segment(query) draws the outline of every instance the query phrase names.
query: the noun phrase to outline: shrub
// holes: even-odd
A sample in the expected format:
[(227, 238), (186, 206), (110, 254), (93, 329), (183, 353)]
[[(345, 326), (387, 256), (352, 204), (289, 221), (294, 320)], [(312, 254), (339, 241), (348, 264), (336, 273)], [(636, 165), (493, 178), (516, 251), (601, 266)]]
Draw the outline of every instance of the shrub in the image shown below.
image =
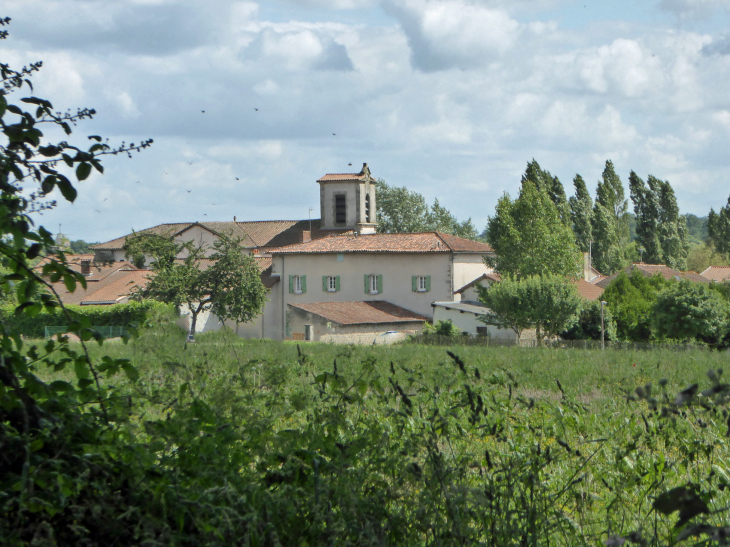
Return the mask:
[[(584, 304), (579, 317), (578, 322), (569, 329), (561, 334), (561, 338), (568, 340), (601, 340), (601, 309), (600, 300), (596, 300)], [(605, 341), (617, 340), (616, 324), (609, 306), (604, 306)]]

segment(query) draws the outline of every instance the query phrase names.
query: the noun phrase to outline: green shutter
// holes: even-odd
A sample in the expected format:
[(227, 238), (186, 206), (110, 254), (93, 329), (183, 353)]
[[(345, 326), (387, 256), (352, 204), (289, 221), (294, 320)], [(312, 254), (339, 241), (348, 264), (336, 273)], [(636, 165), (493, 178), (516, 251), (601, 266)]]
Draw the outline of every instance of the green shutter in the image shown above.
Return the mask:
[(293, 293), (294, 291), (294, 276), (290, 275), (289, 278), (289, 293)]
[(301, 277), (301, 287), (303, 295), (305, 292), (306, 294), (306, 275), (302, 276)]
[(335, 277), (335, 286), (336, 292), (339, 292), (340, 290), (340, 277), (339, 275)]
[(370, 276), (366, 274), (364, 277), (364, 290), (365, 294), (369, 294), (369, 283), (370, 279), (369, 278)]
[(418, 276), (412, 276), (412, 292), (417, 292), (418, 288)]
[(428, 275), (426, 277), (426, 291), (429, 292), (430, 292), (431, 288), (431, 277), (432, 276)]
[(322, 288), (323, 292), (327, 292), (328, 290), (328, 276), (322, 276)]
[(381, 294), (383, 291), (383, 278), (382, 274), (378, 274), (380, 275), (377, 275), (377, 289), (379, 294)]

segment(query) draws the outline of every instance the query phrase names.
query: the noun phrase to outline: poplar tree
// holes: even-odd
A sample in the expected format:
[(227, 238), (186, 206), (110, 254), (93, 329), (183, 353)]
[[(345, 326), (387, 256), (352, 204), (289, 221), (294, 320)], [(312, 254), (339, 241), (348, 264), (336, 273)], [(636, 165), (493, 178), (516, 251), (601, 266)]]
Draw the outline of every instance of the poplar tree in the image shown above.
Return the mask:
[(562, 184), (558, 178), (554, 176), (549, 172), (541, 168), (537, 161), (533, 157), (532, 161), (528, 162), (526, 170), (522, 177), (522, 183), (528, 180), (534, 184), (538, 190), (545, 191), (555, 205), (557, 209), (562, 222), (567, 225), (571, 225), (570, 207)]
[(719, 253), (721, 253), (726, 259), (730, 259), (730, 196), (726, 205), (717, 213), (711, 208), (708, 218), (708, 239)]
[(593, 212), (593, 201), (581, 176), (577, 173), (573, 181), (575, 189), (575, 196), (572, 196), (569, 201), (571, 212), (571, 217), (577, 245), (581, 252), (589, 252), (591, 242), (593, 238), (592, 230)]
[(643, 261), (652, 264), (665, 264), (671, 267), (682, 270), (686, 269), (689, 247), (686, 219), (679, 214), (679, 210), (673, 189), (668, 181), (663, 181), (651, 175), (648, 176), (646, 184), (633, 170), (629, 176), (631, 196), (634, 205), (637, 224), (636, 228), (637, 240), (644, 250)]
[(593, 215), (593, 264), (601, 273), (608, 275), (626, 266), (625, 251), (630, 241), (630, 232), (628, 218), (628, 202), (625, 198), (623, 185), (619, 177), (615, 172), (612, 160), (607, 160), (605, 166), (602, 177), (597, 186)]

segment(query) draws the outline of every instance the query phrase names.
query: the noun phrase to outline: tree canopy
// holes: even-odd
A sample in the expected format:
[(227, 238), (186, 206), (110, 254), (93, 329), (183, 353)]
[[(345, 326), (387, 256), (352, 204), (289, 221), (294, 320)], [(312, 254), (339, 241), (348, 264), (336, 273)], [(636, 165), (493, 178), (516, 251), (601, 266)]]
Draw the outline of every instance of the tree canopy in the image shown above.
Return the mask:
[(545, 274), (556, 274), (574, 277), (580, 275), (581, 259), (572, 229), (562, 221), (559, 211), (545, 190), (540, 190), (528, 179), (523, 179), (519, 197), (514, 201), (506, 193), (498, 202), (494, 216), (489, 218), (486, 236), (497, 256), (493, 261), (495, 267), (500, 273), (517, 277)]
[(184, 307), (191, 315), (190, 333), (194, 334), (199, 313), (209, 311), (222, 320), (232, 320), (238, 322), (250, 321), (260, 313), (266, 300), (266, 290), (261, 281), (258, 268), (253, 258), (243, 253), (239, 241), (222, 233), (213, 245), (213, 253), (206, 257), (208, 249), (202, 246), (195, 246), (193, 242), (177, 243), (163, 236), (142, 234), (128, 242), (128, 253), (134, 256), (146, 255), (154, 257), (151, 265), (155, 274), (143, 289), (138, 290), (138, 297), (152, 299)]
[(437, 198), (430, 208), (422, 195), (405, 187), (389, 186), (383, 179), (378, 179), (376, 183), (377, 187), (377, 197), (376, 201), (378, 228), (378, 233), (413, 233), (427, 231), (437, 231), (470, 239), (476, 239), (478, 234), (470, 218), (464, 221), (460, 221), (438, 202)]
[(553, 337), (571, 328), (577, 321), (582, 305), (582, 301), (574, 284), (562, 276), (546, 274), (529, 276), (518, 279), (507, 276), (497, 283), (493, 283), (487, 288), (478, 284), (479, 298), (491, 311), (480, 320), (488, 324), (515, 330), (519, 338), (525, 329), (535, 328), (538, 343), (541, 343), (544, 336)]
[(726, 259), (730, 259), (730, 197), (728, 197), (728, 201), (726, 205), (720, 209), (717, 213), (711, 208), (708, 219), (708, 240)]

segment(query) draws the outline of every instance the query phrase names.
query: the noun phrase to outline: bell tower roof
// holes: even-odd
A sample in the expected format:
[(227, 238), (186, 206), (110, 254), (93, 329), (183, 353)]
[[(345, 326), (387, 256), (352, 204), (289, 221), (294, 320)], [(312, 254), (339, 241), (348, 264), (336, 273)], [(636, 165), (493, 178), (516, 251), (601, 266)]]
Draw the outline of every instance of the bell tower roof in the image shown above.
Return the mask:
[(367, 163), (363, 163), (363, 169), (358, 173), (344, 173), (326, 174), (316, 181), (319, 183), (330, 182), (344, 182), (349, 181), (370, 182), (374, 179), (371, 178), (371, 173)]

